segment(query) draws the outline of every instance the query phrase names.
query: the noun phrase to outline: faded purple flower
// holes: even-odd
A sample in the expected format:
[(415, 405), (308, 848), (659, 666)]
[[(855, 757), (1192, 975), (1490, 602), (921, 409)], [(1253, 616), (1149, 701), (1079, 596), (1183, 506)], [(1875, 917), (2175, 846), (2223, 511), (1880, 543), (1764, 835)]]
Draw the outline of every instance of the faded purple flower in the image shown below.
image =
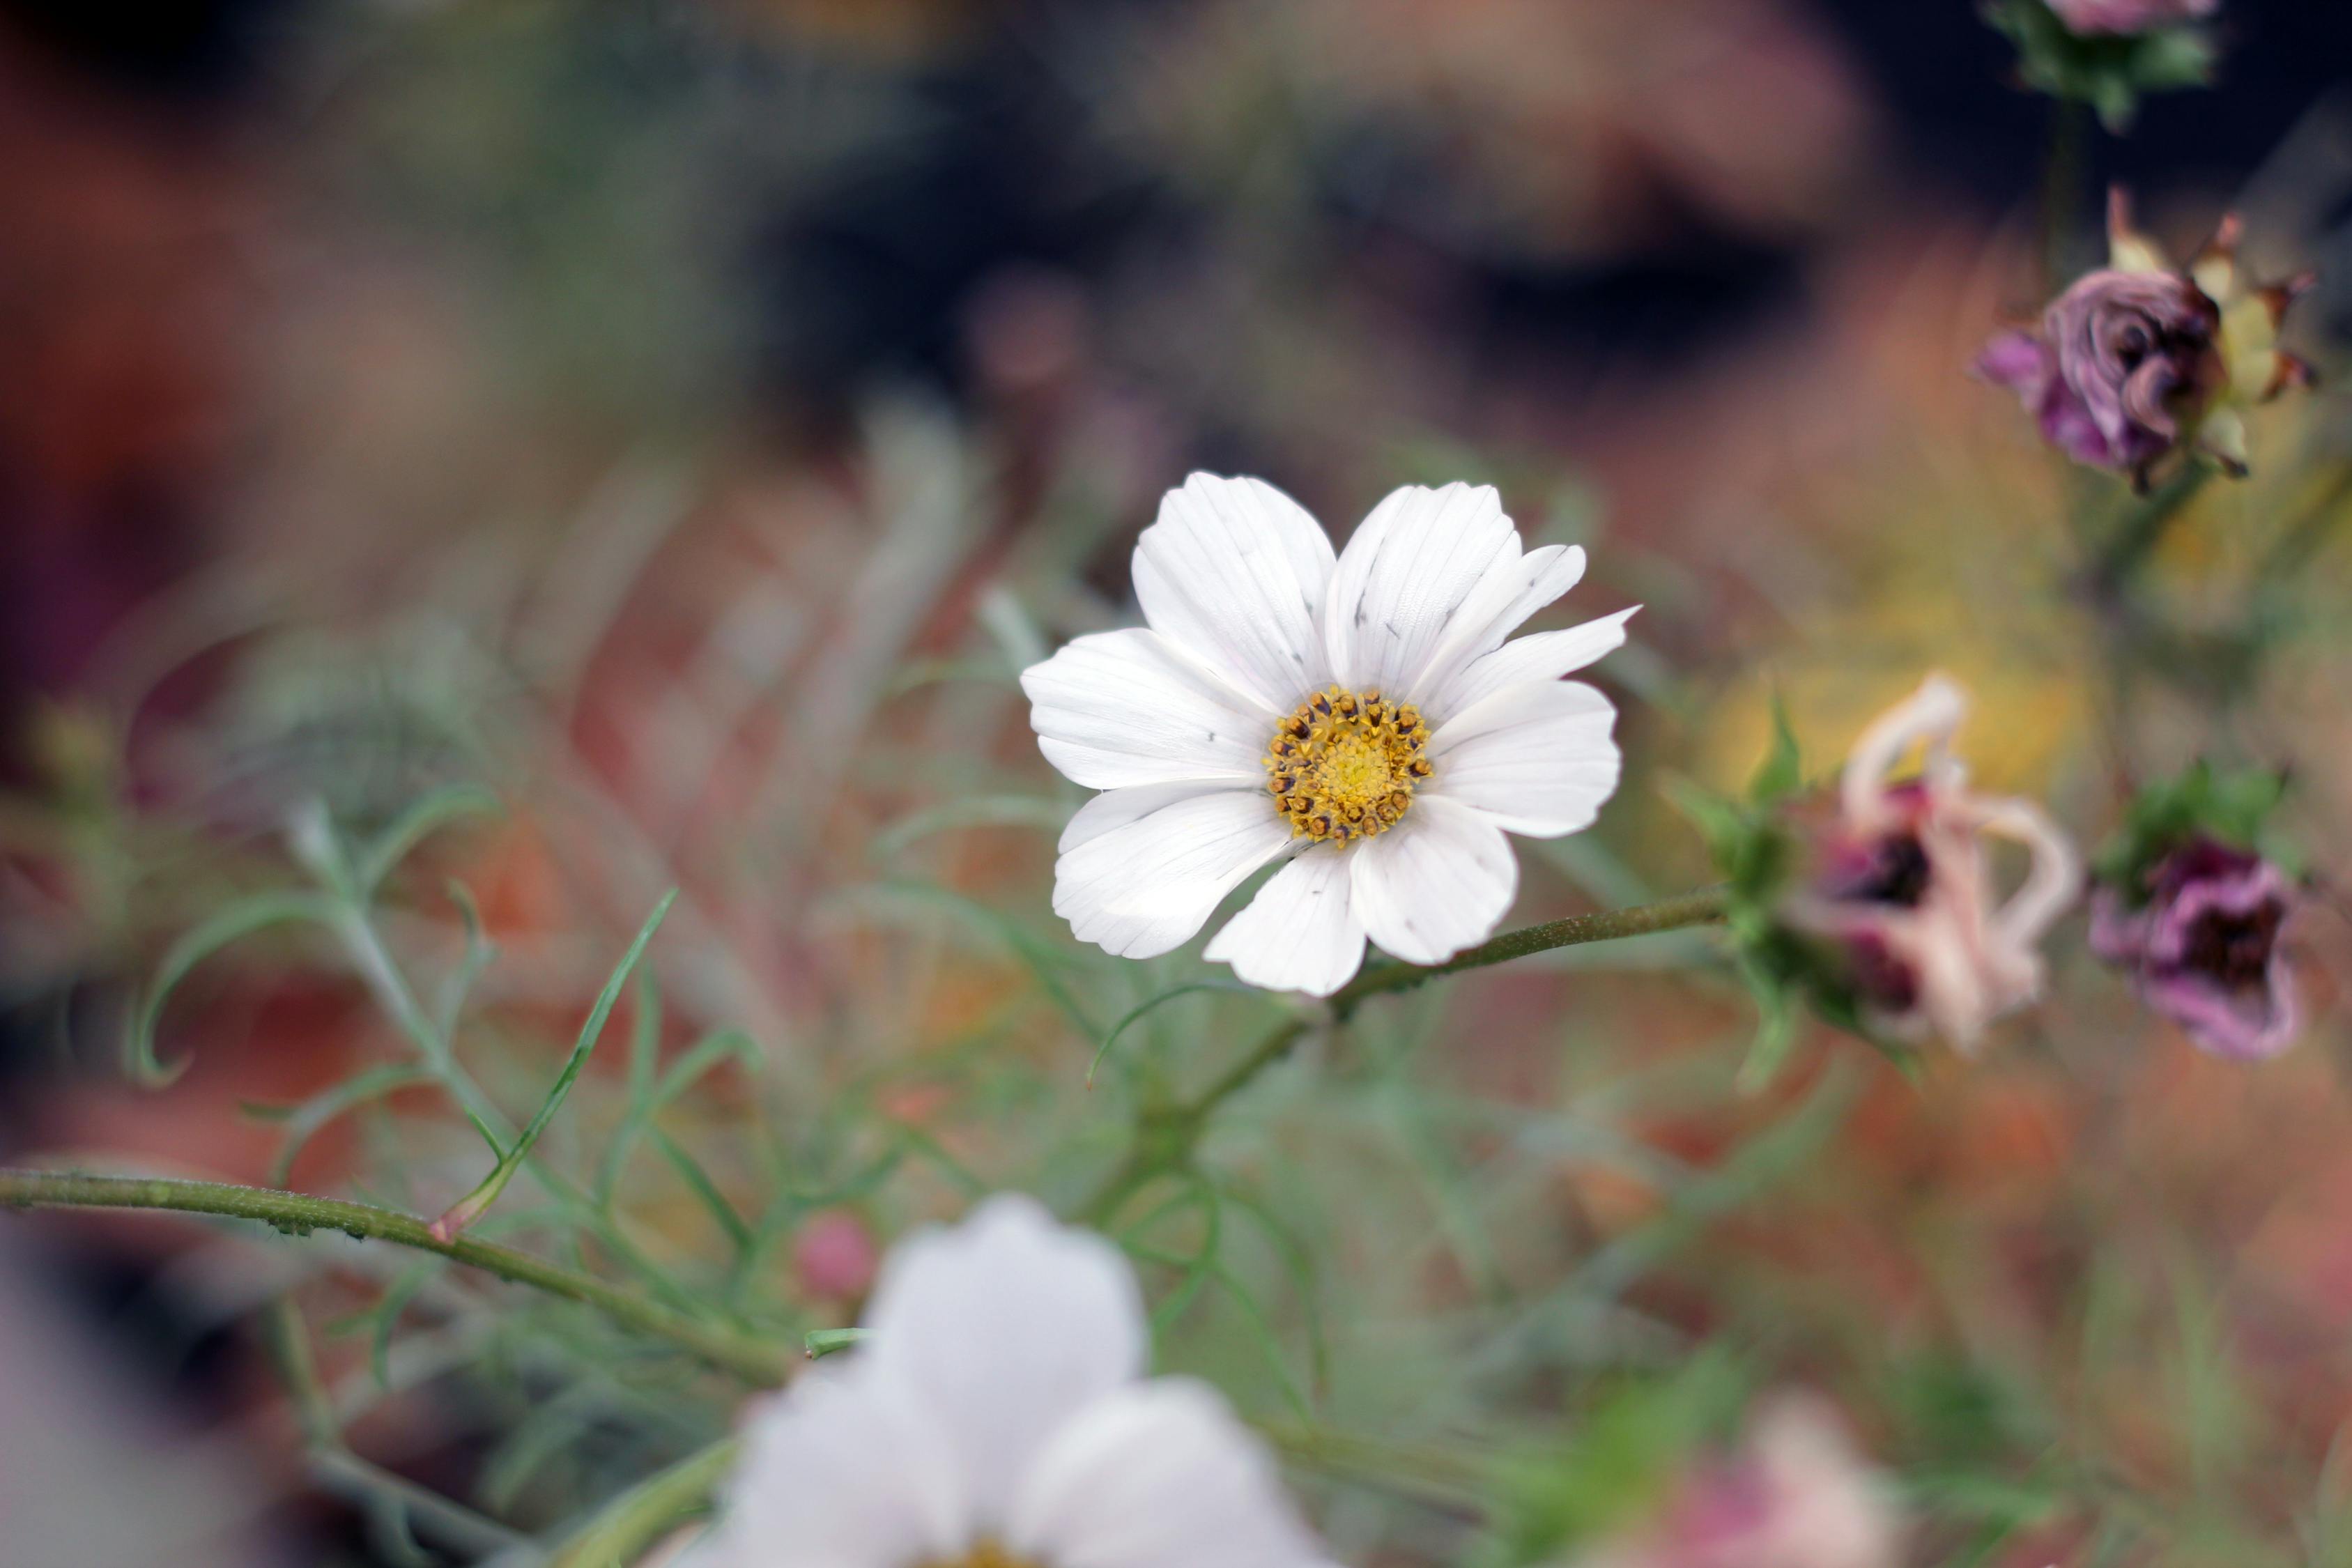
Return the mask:
[(1808, 1394), (1779, 1394), (1759, 1412), (1740, 1451), (1698, 1467), (1685, 1479), (1664, 1516), (1647, 1529), (1580, 1559), (1578, 1568), (1894, 1568), (1901, 1553), (1902, 1519), (1874, 1471), (1855, 1451), (1843, 1424), (1828, 1405)]
[(2082, 277), (2048, 308), (2035, 331), (2011, 331), (1992, 340), (1976, 363), (1980, 376), (2016, 392), (2047, 440), (2080, 462), (2120, 471), (2141, 472), (2180, 443), (2228, 375), (2216, 342), (2221, 311), (2191, 280), (2179, 275), (2106, 268)]
[(2218, 10), (2218, 0), (2046, 0), (2050, 7), (2069, 30), (2079, 36), (2133, 36), (2184, 25), (2212, 16)]
[(2235, 215), (2225, 216), (2210, 242), (2186, 270), (2176, 267), (2155, 242), (2134, 226), (2128, 194), (2118, 186), (2108, 196), (2109, 266), (2076, 280), (2030, 329), (2006, 330), (1986, 345), (1973, 367), (1980, 378), (2015, 392), (2048, 442), (2084, 464), (2130, 473), (2144, 487), (2156, 462), (2193, 446), (2240, 475), (2249, 465), (2243, 411), (2311, 383), (2310, 367), (2278, 345), (2284, 312), (2313, 282), (2308, 273), (2271, 287), (2252, 284), (2236, 262), (2242, 226)]
[[(1842, 778), (1839, 819), (1820, 847), (1811, 886), (1788, 907), (1790, 923), (1837, 943), (1857, 998), (1875, 1024), (1899, 1036), (1937, 1035), (1964, 1053), (1972, 1050), (1991, 1021), (2037, 998), (2043, 980), (2038, 942), (2079, 889), (2079, 864), (2070, 844), (2037, 806), (2024, 800), (1976, 795), (1949, 748), (1968, 701), (1956, 682), (1934, 674), (1908, 699), (1874, 721), (1856, 742)], [(1983, 841), (1990, 836), (2025, 845), (2032, 859), (2025, 879), (2004, 901), (1997, 897)], [(1915, 744), (1924, 744), (1923, 771), (1917, 779), (1895, 784), (1888, 777)]]
[(2135, 908), (2115, 889), (2101, 889), (2094, 901), (2091, 945), (2100, 958), (2129, 972), (2148, 1004), (2179, 1023), (2200, 1048), (2232, 1059), (2260, 1059), (2277, 1055), (2291, 1046), (2301, 1026), (2301, 1005), (2279, 936), (2299, 902), (2294, 882), (2278, 867), (2254, 854), (2202, 837), (2170, 853), (2147, 873), (2146, 903)]

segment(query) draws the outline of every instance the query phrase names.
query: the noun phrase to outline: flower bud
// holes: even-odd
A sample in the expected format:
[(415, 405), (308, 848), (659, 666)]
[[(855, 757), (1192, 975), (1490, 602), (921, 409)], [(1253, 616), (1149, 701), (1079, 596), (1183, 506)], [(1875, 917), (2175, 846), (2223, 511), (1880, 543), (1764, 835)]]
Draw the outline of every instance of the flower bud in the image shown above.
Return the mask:
[(2110, 265), (2079, 279), (2048, 307), (2035, 328), (2007, 331), (1992, 339), (1976, 363), (1977, 374), (2015, 392), (2047, 441), (2080, 462), (2131, 474), (2143, 489), (2153, 468), (2174, 452), (2200, 448), (2234, 473), (2243, 474), (2247, 463), (2242, 410), (2310, 381), (2307, 366), (2277, 348), (2278, 327), (2287, 307), (2310, 283), (2307, 278), (2273, 288), (2250, 288), (2235, 260), (2241, 224), (2231, 216), (2190, 269), (2175, 269), (2156, 244), (2134, 227), (2126, 194), (2118, 188), (2109, 198)]
[(2073, 34), (2083, 37), (2130, 37), (2181, 26), (2209, 17), (2218, 10), (2218, 0), (2046, 0), (2049, 7)]
[(828, 1209), (811, 1216), (800, 1228), (794, 1239), (793, 1253), (793, 1276), (803, 1296), (818, 1301), (852, 1302), (861, 1300), (873, 1285), (880, 1258), (875, 1238), (864, 1220), (845, 1209)]
[(2214, 43), (2199, 23), (2218, 9), (2217, 0), (1982, 0), (1985, 18), (2018, 47), (2018, 78), (2024, 86), (2094, 109), (2110, 132), (2125, 132), (2146, 95), (2210, 85), (2215, 57)]
[(2280, 867), (2256, 854), (2200, 836), (2175, 849), (2144, 872), (2139, 889), (2102, 887), (2094, 899), (2091, 946), (2099, 958), (2129, 973), (2147, 1003), (2181, 1026), (2194, 1043), (2210, 1053), (2236, 1059), (2263, 1059), (2287, 1049), (2300, 1029), (2302, 1010), (2280, 936), (2300, 902), (2296, 884)]

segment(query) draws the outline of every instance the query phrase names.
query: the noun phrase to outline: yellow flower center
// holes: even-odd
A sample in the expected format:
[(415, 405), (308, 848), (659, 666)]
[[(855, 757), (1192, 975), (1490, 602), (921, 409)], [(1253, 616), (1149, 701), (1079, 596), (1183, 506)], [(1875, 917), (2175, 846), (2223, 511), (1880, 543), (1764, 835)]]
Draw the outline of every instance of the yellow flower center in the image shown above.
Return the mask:
[(1416, 784), (1430, 776), (1433, 765), (1421, 754), (1427, 732), (1414, 706), (1387, 702), (1376, 690), (1359, 694), (1333, 686), (1309, 699), (1279, 722), (1264, 760), (1278, 810), (1293, 824), (1294, 835), (1340, 843), (1379, 833), (1399, 822), (1410, 806)]
[(959, 1558), (938, 1560), (921, 1564), (919, 1568), (1036, 1568), (1034, 1564), (1012, 1554), (994, 1541), (983, 1539), (972, 1546), (966, 1554)]

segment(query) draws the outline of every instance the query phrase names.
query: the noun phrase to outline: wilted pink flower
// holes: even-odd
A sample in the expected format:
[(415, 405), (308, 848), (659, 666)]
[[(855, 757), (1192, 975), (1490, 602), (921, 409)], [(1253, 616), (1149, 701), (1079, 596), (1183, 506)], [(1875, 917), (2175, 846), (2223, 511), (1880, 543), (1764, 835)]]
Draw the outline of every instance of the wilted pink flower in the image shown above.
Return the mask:
[[(2109, 196), (2110, 265), (2077, 279), (2045, 311), (2035, 327), (2002, 331), (1987, 345), (1974, 364), (1979, 376), (2015, 392), (2047, 441), (2081, 463), (2132, 474), (2142, 484), (2157, 461), (2193, 445), (2237, 472), (2247, 465), (2242, 410), (2309, 381), (2308, 367), (2276, 346), (2280, 321), (2308, 279), (2273, 288), (2252, 288), (2241, 275), (2235, 257), (2241, 225), (2229, 216), (2189, 269), (2178, 269), (2133, 224), (2127, 197), (2119, 188)], [(2125, 0), (2105, 0), (2111, 9), (2126, 9)]]
[(1578, 1568), (1895, 1568), (1903, 1535), (1899, 1516), (1874, 1472), (1855, 1451), (1836, 1413), (1811, 1395), (1784, 1394), (1771, 1400), (1757, 1416), (1740, 1452), (1698, 1468), (1684, 1480), (1664, 1519), (1646, 1531), (1585, 1557)]
[[(1811, 886), (1790, 908), (1792, 922), (1842, 945), (1858, 998), (1874, 1023), (1901, 1036), (1935, 1033), (1963, 1052), (1971, 1050), (1991, 1021), (2037, 998), (2044, 976), (2038, 942), (2079, 891), (2080, 867), (2070, 843), (2037, 806), (2025, 800), (1974, 794), (1948, 745), (1967, 709), (1965, 692), (1947, 677), (1931, 675), (1915, 694), (1874, 721), (1856, 742), (1842, 777), (1838, 821), (1821, 850)], [(2019, 841), (2032, 853), (2026, 880), (2004, 901), (1997, 902), (1983, 840), (1989, 836)], [(1889, 776), (1916, 742), (1926, 746), (1922, 772), (1916, 780), (1894, 784)]]
[(2212, 16), (2218, 10), (2218, 0), (2047, 0), (2051, 9), (2070, 31), (2081, 36), (2132, 36), (2179, 26)]
[(801, 1226), (794, 1239), (792, 1260), (795, 1279), (803, 1296), (818, 1300), (854, 1301), (862, 1299), (873, 1284), (879, 1263), (879, 1253), (871, 1231), (862, 1219), (845, 1209), (830, 1209), (813, 1215)]
[(2104, 268), (2081, 278), (2050, 306), (2035, 331), (2012, 331), (1996, 338), (1980, 355), (1977, 369), (1986, 379), (2015, 391), (2048, 440), (2081, 463), (2138, 473), (2176, 447), (2226, 376), (2215, 342), (2221, 317), (2217, 307), (2185, 276)]
[(2147, 873), (2147, 901), (2134, 909), (2121, 892), (2103, 887), (2095, 899), (2090, 945), (2103, 960), (2130, 971), (2149, 1005), (2180, 1024), (2196, 1044), (2215, 1054), (2237, 1059), (2263, 1059), (2285, 1050), (2299, 1031), (2302, 1009), (2279, 938), (2298, 900), (2294, 883), (2280, 868), (2252, 853), (2202, 837), (2169, 854)]

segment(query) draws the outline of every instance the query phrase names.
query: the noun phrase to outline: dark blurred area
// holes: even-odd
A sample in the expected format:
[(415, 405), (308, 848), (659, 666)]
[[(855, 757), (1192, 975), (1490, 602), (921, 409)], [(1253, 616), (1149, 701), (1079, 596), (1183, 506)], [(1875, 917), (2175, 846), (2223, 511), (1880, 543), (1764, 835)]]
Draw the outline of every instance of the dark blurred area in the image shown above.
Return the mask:
[[(540, 144), (485, 146), (476, 188), (436, 186), (429, 161), (401, 167), (377, 145), (322, 174), (306, 151), (345, 132), (339, 100), (436, 69), (431, 45), (403, 57), (402, 8), (234, 0), (155, 13), (14, 0), (0, 17), (6, 78), (5, 333), (14, 371), (0, 413), (0, 509), (8, 517), (4, 706), (18, 772), (26, 702), (68, 688), (93, 638), (203, 550), (226, 474), (254, 456), (255, 324), (284, 281), (289, 201), (381, 201), (394, 219), (509, 253), (567, 241), (540, 208), (609, 199), (606, 226), (662, 225), (598, 159), (626, 160), (664, 118), (704, 132), (704, 98), (778, 89), (813, 68), (837, 74), (845, 101), (887, 95), (892, 129), (868, 136), (847, 173), (809, 183), (776, 172), (787, 153), (723, 124), (699, 149), (732, 208), (699, 275), (639, 270), (636, 284), (737, 288), (751, 314), (663, 390), (691, 405), (713, 371), (741, 374), (747, 415), (819, 434), (876, 384), (911, 378), (969, 394), (968, 330), (976, 304), (1006, 303), (1005, 278), (1034, 272), (1115, 309), (1139, 270), (1178, 269), (1214, 226), (1255, 225), (1331, 291), (1367, 290), (1461, 344), (1461, 369), (1587, 386), (1629, 361), (1664, 366), (1706, 358), (1805, 302), (1801, 277), (1886, 212), (2002, 214), (2031, 201), (2048, 106), (2004, 84), (2007, 46), (1963, 4), (1696, 6), (1696, 18), (1755, 48), (1736, 79), (1710, 80), (1706, 62), (1665, 61), (1655, 90), (1615, 106), (1572, 84), (1593, 68), (1578, 46), (1622, 39), (1639, 12), (1606, 0), (1553, 5), (1374, 5), (1400, 60), (1427, 47), (1420, 33), (1528, 32), (1485, 121), (1446, 94), (1476, 87), (1480, 58), (1401, 85), (1377, 79), (1334, 113), (1286, 117), (1276, 88), (1228, 87), (1260, 101), (1204, 109), (1299, 189), (1273, 194), (1224, 169), (1197, 181), (1103, 132), (1104, 100), (1146, 94), (1188, 30), (1223, 42), (1169, 0), (1117, 5), (937, 3), (416, 6), (417, 27), (463, 34), (483, 90), (529, 93), (490, 133), (634, 100), (648, 122)], [(2225, 192), (2243, 183), (2343, 81), (2352, 24), (2339, 7), (2244, 0), (2227, 10), (2222, 90), (2154, 100), (2132, 135), (2101, 149), (2099, 176)], [(602, 308), (660, 316), (677, 302), (629, 296), (626, 278), (600, 279)], [(1536, 180), (1550, 189), (1501, 190), (1522, 151)], [(1742, 168), (1732, 149), (1796, 145)], [(636, 365), (577, 367), (624, 380)], [(1265, 65), (1234, 54), (1234, 80)]]
[[(75, 705), (135, 689), (143, 723), (203, 707), (219, 672), (152, 608), (225, 554), (286, 569), (324, 619), (415, 589), (425, 559), (510, 518), (573, 503), (620, 453), (688, 449), (723, 469), (837, 466), (873, 396), (919, 389), (996, 434), (1010, 541), (1072, 462), (1098, 463), (1098, 501), (1139, 526), (1157, 490), (1192, 465), (1279, 473), (1305, 493), (1361, 499), (1373, 431), (1575, 464), (1620, 506), (1620, 531), (1660, 547), (1706, 541), (1745, 459), (1694, 465), (1724, 405), (1791, 395), (1868, 327), (1844, 302), (1897, 291), (1917, 255), (2019, 229), (2034, 203), (2049, 105), (2008, 85), (2009, 47), (1960, 0), (1304, 0), (1278, 5), (1077, 0), (219, 0), (151, 10), (6, 0), (0, 29), (0, 780), (43, 789), (75, 776)], [(2328, 117), (2352, 113), (2352, 9), (2302, 0), (2228, 0), (2220, 89), (2152, 99), (2129, 137), (2100, 142), (2086, 189), (2122, 179), (2207, 218)], [(0, 1233), (0, 1395), (10, 1393), (11, 1289), (107, 1327), (74, 1352), (123, 1363), (126, 1423), (173, 1430), (258, 1403), (260, 1352), (153, 1283), (169, 1260), (136, 1226)], [(18, 890), (0, 1058), (0, 1151), (118, 1141), (218, 1152), (122, 1112), (34, 1102), (85, 999), (74, 964), (43, 952), (40, 887)], [(356, 1511), (309, 1507), (288, 1561), (371, 1560)], [(275, 814), (235, 786), (202, 799), (202, 815), (241, 832)], [(1948, 272), (2004, 304), (2021, 288), (1957, 260)], [(92, 1436), (93, 1452), (139, 1452), (151, 1432)], [(1116, 598), (1119, 553), (1079, 563)], [(184, 1409), (136, 1409), (168, 1377)], [(2347, 214), (2293, 214), (2305, 241)], [(253, 1086), (230, 1072), (215, 1092), (222, 1110)], [(171, 787), (133, 771), (131, 797)]]

